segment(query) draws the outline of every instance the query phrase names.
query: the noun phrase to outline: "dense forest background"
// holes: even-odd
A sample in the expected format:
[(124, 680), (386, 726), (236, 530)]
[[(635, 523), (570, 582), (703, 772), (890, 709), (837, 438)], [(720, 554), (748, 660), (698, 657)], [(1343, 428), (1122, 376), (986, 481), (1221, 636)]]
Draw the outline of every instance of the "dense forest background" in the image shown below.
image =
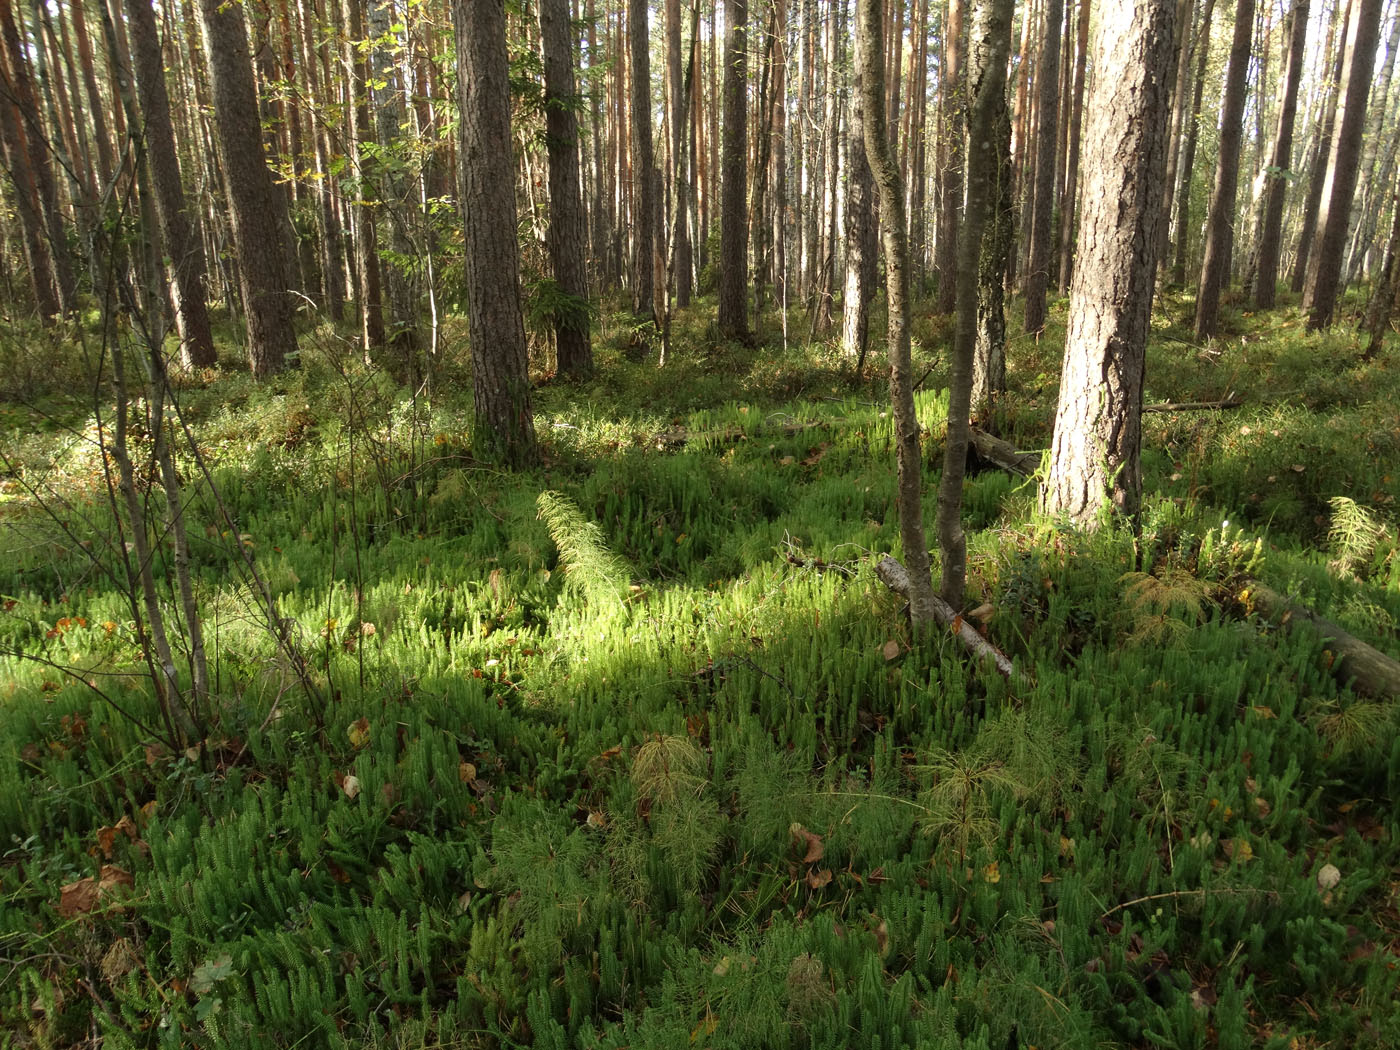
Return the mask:
[(0, 1050), (58, 1047), (1131, 1048), (1400, 1046), (1400, 495), (1396, 303), (1400, 295), (1400, 2), (1392, 0), (147, 0), (0, 0)]

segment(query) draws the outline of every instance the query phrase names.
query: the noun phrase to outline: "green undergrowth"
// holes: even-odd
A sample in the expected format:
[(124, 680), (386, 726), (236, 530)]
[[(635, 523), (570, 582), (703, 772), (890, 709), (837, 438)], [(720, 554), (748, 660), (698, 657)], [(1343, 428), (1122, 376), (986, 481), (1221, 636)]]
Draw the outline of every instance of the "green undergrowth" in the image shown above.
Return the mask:
[[(968, 478), (969, 609), (1032, 681), (1010, 686), (943, 635), (911, 638), (900, 602), (873, 575), (874, 555), (899, 550), (886, 394), (828, 348), (783, 350), (774, 317), (759, 348), (725, 346), (696, 315), (679, 318), (667, 371), (605, 330), (596, 380), (541, 383), (536, 418), (546, 465), (511, 477), (473, 458), (467, 387), (419, 401), (355, 364), (327, 332), (306, 341), (301, 370), (260, 388), (237, 374), (186, 381), (180, 402), (202, 456), (185, 453), (194, 576), (210, 644), (214, 699), (205, 739), (181, 754), (159, 745), (128, 606), (103, 574), (115, 565), (92, 409), (7, 406), (0, 676), (0, 1046), (218, 1047), (1386, 1047), (1398, 1045), (1400, 739), (1393, 703), (1359, 696), (1333, 677), (1324, 643), (1251, 618), (1236, 597), (1243, 579), (1257, 575), (1392, 655), (1400, 648), (1394, 353), (1364, 363), (1350, 335), (1307, 336), (1287, 310), (1258, 321), (1259, 338), (1194, 349), (1166, 326), (1151, 350), (1148, 401), (1243, 400), (1238, 409), (1147, 416), (1144, 533), (1085, 537), (1034, 516), (1034, 489), (994, 471)], [(1015, 342), (1002, 430), (1022, 449), (1048, 445), (1064, 305), (1043, 340)], [(919, 322), (930, 522), (943, 423), (941, 327)], [(310, 669), (315, 700), (275, 645), (240, 566), (253, 557)]]

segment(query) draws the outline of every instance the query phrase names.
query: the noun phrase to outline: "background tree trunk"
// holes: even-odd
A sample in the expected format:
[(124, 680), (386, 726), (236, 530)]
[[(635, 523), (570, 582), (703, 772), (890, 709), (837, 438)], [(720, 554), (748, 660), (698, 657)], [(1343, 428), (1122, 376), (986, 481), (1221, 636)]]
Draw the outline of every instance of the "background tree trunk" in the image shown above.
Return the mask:
[(1056, 136), (1058, 108), (1057, 89), (1058, 85), (1064, 0), (1045, 0), (1045, 21), (1036, 75), (1038, 79), (1038, 99), (1036, 121), (1036, 154), (1029, 248), (1024, 286), (1024, 331), (1029, 334), (1040, 334), (1046, 321), (1046, 298), (1050, 275), (1052, 218), (1054, 206)]
[(747, 108), (746, 104), (747, 56), (746, 38), (747, 0), (726, 0), (725, 8), (727, 36), (724, 69), (723, 171), (721, 181), (721, 249), (719, 284), (718, 327), (723, 338), (748, 340), (747, 301)]
[(219, 148), (225, 179), (247, 322), (248, 354), (253, 375), (261, 379), (283, 369), (287, 356), (297, 350), (287, 261), (291, 256), (285, 242), (285, 208), (263, 154), (263, 144), (248, 41), (242, 7), (215, 0), (200, 0)]
[(948, 314), (955, 310), (957, 289), (956, 270), (958, 255), (957, 245), (959, 218), (963, 204), (963, 174), (964, 152), (963, 112), (967, 99), (963, 70), (963, 44), (964, 0), (948, 0), (948, 11), (944, 39), (944, 68), (940, 79), (941, 147), (942, 159), (939, 175), (941, 186), (939, 217), (935, 249), (935, 268), (938, 274), (938, 312)]
[(511, 141), (509, 79), (505, 27), (505, 0), (453, 0), (454, 24), (461, 108), (459, 164), (465, 240), (464, 254), (477, 439), (487, 453), (515, 465), (531, 464), (537, 457), (520, 295), (513, 156), (503, 145)]
[(845, 353), (862, 365), (868, 349), (870, 304), (874, 296), (877, 273), (878, 232), (875, 215), (874, 186), (870, 167), (865, 154), (862, 75), (858, 69), (854, 79), (854, 93), (847, 137), (847, 196), (845, 210), (846, 230), (845, 280), (844, 284), (842, 342)]
[(189, 367), (208, 367), (217, 362), (210, 326), (204, 282), (206, 266), (197, 212), (187, 209), (177, 156), (158, 31), (150, 0), (125, 0), (136, 83), (145, 123), (145, 146), (165, 250), (173, 272), (176, 313), (183, 362)]
[(1133, 4), (1107, 5), (1099, 12), (1095, 45), (1096, 78), (1088, 107), (1083, 202), (1067, 338), (1049, 471), (1040, 491), (1043, 509), (1089, 527), (1095, 524), (1106, 507), (1135, 519), (1141, 501), (1140, 428), (1143, 371), (1153, 289), (1170, 114), (1169, 75), (1174, 53), (1175, 0), (1139, 0)]
[(1318, 216), (1319, 234), (1317, 246), (1309, 265), (1303, 305), (1309, 313), (1308, 329), (1315, 331), (1330, 327), (1341, 285), (1341, 272), (1349, 218), (1359, 170), (1367, 101), (1377, 49), (1382, 0), (1354, 0), (1344, 71), (1345, 93), (1331, 152), (1332, 157), (1323, 191), (1323, 209)]
[(638, 321), (655, 323), (654, 254), (658, 232), (655, 228), (656, 200), (652, 173), (655, 166), (652, 130), (648, 3), (644, 0), (629, 0), (629, 50), (631, 77), (631, 123), (634, 207), (632, 221), (634, 238), (631, 271), (633, 313)]
[(1180, 174), (1176, 200), (1175, 248), (1171, 277), (1171, 282), (1179, 288), (1185, 284), (1186, 260), (1191, 237), (1191, 191), (1202, 110), (1206, 65), (1209, 53), (1210, 30), (1215, 0), (1205, 0), (1199, 30), (1195, 36), (1196, 62), (1192, 102), (1189, 118), (1186, 122), (1186, 135), (1180, 163)]
[(554, 323), (558, 372), (580, 377), (592, 371), (586, 259), (587, 231), (580, 184), (577, 106), (580, 100), (574, 89), (573, 36), (570, 26), (568, 0), (540, 0), (540, 20), (544, 59), (546, 134), (549, 159), (550, 219), (548, 246), (556, 283), (571, 302), (555, 312)]
[(1308, 0), (1295, 0), (1288, 15), (1287, 40), (1287, 56), (1283, 75), (1284, 89), (1269, 166), (1265, 170), (1265, 195), (1262, 225), (1259, 236), (1253, 300), (1258, 308), (1274, 307), (1279, 272), (1283, 212), (1292, 159), (1292, 145), (1307, 28), (1309, 5)]
[(1199, 341), (1215, 335), (1221, 293), (1229, 278), (1246, 92), (1255, 10), (1255, 0), (1237, 0), (1233, 37), (1221, 108), (1218, 157), (1215, 182), (1207, 218), (1205, 251), (1196, 304), (1195, 333)]

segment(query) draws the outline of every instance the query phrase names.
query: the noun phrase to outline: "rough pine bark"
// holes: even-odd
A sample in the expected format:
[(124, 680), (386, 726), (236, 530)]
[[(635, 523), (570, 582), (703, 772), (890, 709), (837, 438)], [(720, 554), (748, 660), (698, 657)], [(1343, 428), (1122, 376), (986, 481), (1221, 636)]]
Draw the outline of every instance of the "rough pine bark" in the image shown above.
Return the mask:
[(297, 351), (287, 260), (292, 256), (285, 245), (285, 212), (263, 153), (263, 144), (248, 41), (242, 7), (217, 0), (199, 0), (212, 90), (215, 129), (227, 187), (229, 208), (246, 316), (249, 363), (254, 376), (261, 379), (283, 369), (287, 356)]
[(629, 42), (630, 46), (632, 157), (634, 186), (633, 235), (633, 251), (631, 272), (633, 313), (639, 321), (655, 321), (654, 255), (658, 232), (654, 222), (657, 206), (655, 191), (653, 133), (652, 127), (648, 0), (629, 0)]
[(1092, 528), (1107, 508), (1135, 520), (1141, 501), (1140, 457), (1142, 386), (1168, 144), (1169, 72), (1174, 53), (1175, 0), (1137, 0), (1105, 6), (1098, 14), (1093, 65), (1097, 72), (1089, 101), (1081, 217), (1067, 337), (1049, 472), (1041, 488), (1041, 504), (1047, 512)]
[(174, 295), (182, 361), (188, 367), (214, 366), (216, 359), (207, 307), (205, 283), (206, 266), (198, 212), (186, 206), (165, 82), (160, 40), (150, 0), (125, 0), (137, 92), (144, 118), (146, 152), (162, 236), (174, 278)]
[(987, 212), (978, 267), (977, 304), (977, 336), (974, 350), (970, 402), (973, 417), (981, 419), (984, 427), (988, 425), (996, 400), (1006, 392), (1006, 366), (1005, 276), (1015, 242), (1013, 172), (1010, 150), (1011, 115), (1004, 92), (988, 99), (992, 110), (989, 134), (995, 163), (987, 168)]
[(556, 311), (554, 321), (558, 371), (563, 375), (582, 376), (592, 372), (586, 257), (587, 232), (580, 185), (579, 162), (578, 102), (573, 75), (573, 40), (570, 25), (568, 0), (540, 0), (540, 18), (544, 63), (546, 130), (549, 158), (550, 216), (548, 247), (558, 289), (571, 298), (568, 307)]
[(1345, 94), (1337, 121), (1331, 161), (1323, 191), (1323, 210), (1320, 214), (1318, 243), (1309, 264), (1303, 307), (1309, 312), (1308, 329), (1314, 331), (1330, 326), (1340, 291), (1342, 266), (1348, 223), (1359, 171), (1367, 102), (1377, 49), (1382, 0), (1354, 0), (1344, 72)]
[(464, 256), (477, 442), (488, 455), (514, 465), (529, 465), (537, 456), (520, 294), (513, 153), (507, 146), (511, 141), (509, 72), (506, 45), (505, 0), (454, 0), (453, 7), (460, 106), (459, 153), (460, 200), (464, 215)]
[(860, 74), (867, 159), (880, 195), (880, 224), (887, 272), (888, 346), (891, 374), (891, 395), (896, 441), (897, 479), (897, 505), (904, 559), (911, 583), (908, 592), (912, 625), (918, 630), (935, 619), (930, 562), (922, 519), (920, 429), (914, 406), (911, 359), (908, 242), (902, 181), (889, 135), (885, 99), (886, 95), (881, 0), (857, 0), (856, 67)]
[(1292, 148), (1298, 96), (1304, 57), (1309, 7), (1308, 0), (1295, 0), (1288, 15), (1287, 32), (1288, 48), (1283, 77), (1284, 89), (1272, 151), (1265, 175), (1266, 179), (1262, 226), (1259, 235), (1253, 301), (1259, 309), (1271, 308), (1275, 305), (1281, 250), (1282, 219), (1292, 159)]
[(1068, 292), (1072, 275), (1075, 221), (1077, 200), (1078, 178), (1090, 18), (1090, 0), (1080, 0), (1077, 22), (1077, 37), (1066, 143), (1066, 169), (1063, 192), (1060, 199), (1060, 235), (1058, 277), (1058, 287), (1062, 295)]
[(1036, 155), (1029, 249), (1024, 289), (1024, 332), (1037, 335), (1043, 330), (1046, 318), (1046, 299), (1050, 273), (1052, 217), (1054, 206), (1056, 136), (1059, 105), (1057, 98), (1064, 0), (1045, 0), (1045, 18), (1040, 56), (1036, 74), (1038, 81), (1038, 100), (1036, 122)]
[(940, 595), (954, 610), (962, 608), (966, 581), (966, 539), (961, 523), (962, 496), (968, 449), (970, 405), (979, 310), (977, 293), (984, 222), (1002, 166), (999, 131), (1005, 109), (1005, 87), (1013, 0), (976, 0), (969, 39), (967, 193), (962, 227), (959, 232), (955, 329), (950, 374), (950, 394), (944, 462), (938, 494), (937, 527), (941, 559)]
[(721, 250), (719, 284), (718, 325), (722, 337), (747, 341), (749, 335), (746, 306), (747, 272), (747, 107), (745, 97), (747, 74), (746, 32), (747, 0), (726, 0), (725, 17), (727, 32), (724, 66), (723, 170), (721, 181)]
[(1254, 21), (1255, 0), (1237, 0), (1234, 29), (1221, 106), (1217, 170), (1207, 217), (1205, 250), (1196, 303), (1195, 334), (1199, 341), (1215, 335), (1221, 291), (1228, 282), (1243, 129), (1243, 118)]

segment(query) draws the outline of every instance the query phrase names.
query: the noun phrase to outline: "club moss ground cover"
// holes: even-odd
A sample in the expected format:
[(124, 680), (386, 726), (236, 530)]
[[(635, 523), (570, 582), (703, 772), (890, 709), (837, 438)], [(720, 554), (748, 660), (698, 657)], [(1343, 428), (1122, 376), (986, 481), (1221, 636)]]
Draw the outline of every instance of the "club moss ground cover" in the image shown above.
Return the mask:
[[(1400, 773), (1394, 702), (1356, 696), (1333, 678), (1323, 644), (1253, 620), (1229, 595), (1250, 571), (1394, 654), (1400, 617), (1395, 350), (1369, 363), (1349, 335), (1304, 336), (1296, 314), (1232, 318), (1238, 331), (1212, 348), (1185, 346), (1170, 303), (1151, 352), (1148, 401), (1243, 400), (1237, 410), (1148, 416), (1145, 531), (1085, 538), (1033, 517), (1033, 492), (996, 471), (970, 478), (971, 594), (1034, 685), (1010, 688), (944, 638), (910, 639), (899, 603), (872, 575), (871, 554), (896, 549), (890, 424), (879, 379), (855, 384), (830, 353), (725, 347), (685, 317), (667, 372), (611, 346), (590, 384), (542, 386), (537, 421), (548, 459), (540, 471), (508, 476), (471, 458), (467, 385), (444, 389), (430, 407), (315, 342), (300, 372), (261, 389), (239, 375), (190, 382), (181, 402), (238, 529), (225, 529), (192, 462), (186, 465), (199, 541), (194, 557), (219, 703), (198, 751), (171, 754), (131, 719), (154, 719), (121, 598), (102, 577), (101, 459), (82, 438), (92, 411), (57, 398), (4, 408), (10, 468), (73, 502), (57, 522), (8, 485), (0, 647), (43, 659), (5, 659), (0, 735), (0, 1046), (74, 1046), (99, 1033), (109, 1046), (1182, 1047), (1400, 1046), (1396, 787)], [(1015, 346), (1003, 430), (1022, 448), (1046, 447), (1062, 327), (1041, 343)], [(321, 703), (304, 696), (250, 602), (236, 566), (251, 551), (311, 663)], [(923, 320), (921, 416), (930, 466), (941, 461), (940, 328)]]

